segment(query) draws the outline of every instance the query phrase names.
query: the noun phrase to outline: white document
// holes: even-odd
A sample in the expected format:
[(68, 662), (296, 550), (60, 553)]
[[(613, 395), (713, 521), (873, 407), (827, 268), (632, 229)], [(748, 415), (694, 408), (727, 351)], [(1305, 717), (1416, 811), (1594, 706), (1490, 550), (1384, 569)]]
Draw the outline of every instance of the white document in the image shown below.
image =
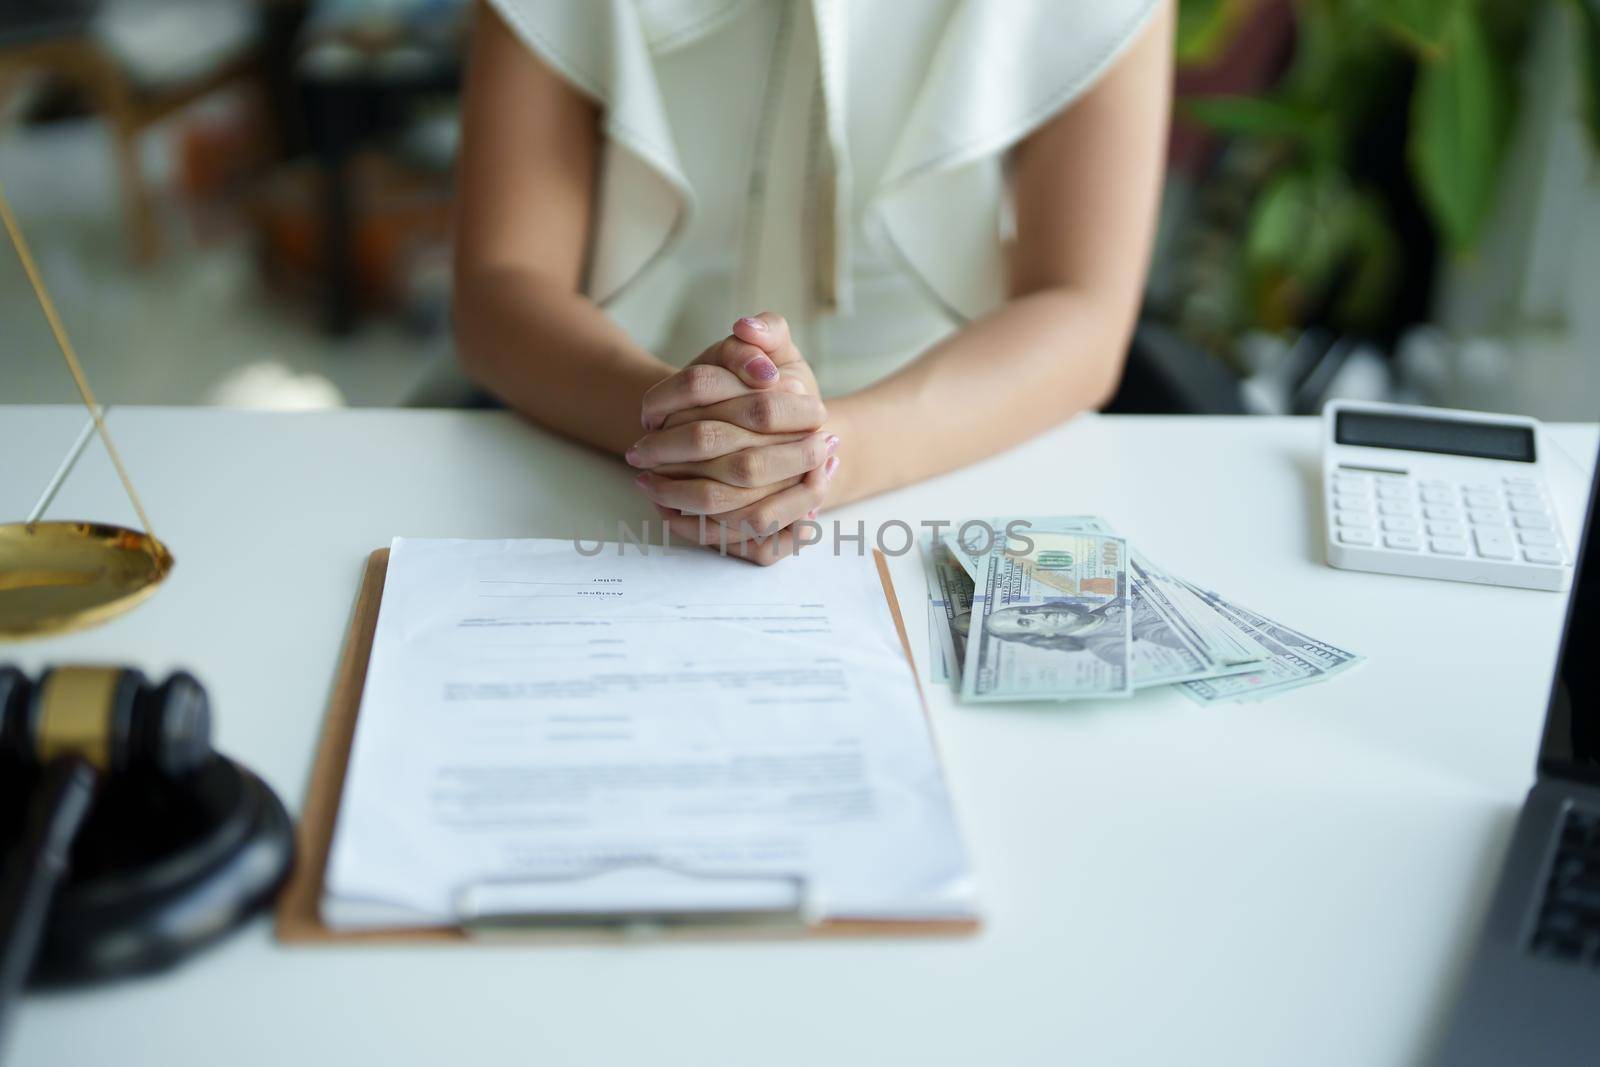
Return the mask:
[(960, 918), (974, 914), (971, 880), (927, 722), (872, 559), (813, 552), (761, 569), (702, 550), (607, 546), (590, 558), (566, 540), (396, 540), (392, 552), (327, 874), (322, 918), (334, 928), (452, 924), (491, 913), (647, 910), (661, 902), (682, 911), (772, 908), (794, 902), (818, 918)]

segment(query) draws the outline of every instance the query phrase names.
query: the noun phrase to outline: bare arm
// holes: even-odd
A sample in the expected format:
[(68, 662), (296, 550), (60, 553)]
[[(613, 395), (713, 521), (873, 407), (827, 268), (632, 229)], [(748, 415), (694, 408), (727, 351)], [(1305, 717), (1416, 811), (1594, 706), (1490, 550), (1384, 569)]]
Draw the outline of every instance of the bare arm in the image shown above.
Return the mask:
[(580, 291), (590, 224), (600, 138), (598, 108), (525, 49), (495, 12), (480, 3), (476, 14), (465, 86), (462, 147), (457, 171), (454, 327), (462, 366), (480, 385), (546, 427), (620, 455), (640, 434), (641, 397), (676, 370), (638, 346)]
[(1156, 217), (1170, 104), (1173, 9), (1169, 2), (1155, 15), (1146, 30), (1094, 88), (1016, 148), (1011, 162), (1018, 235), (1009, 302), (976, 320), (893, 375), (855, 394), (829, 401), (830, 429), (838, 433), (843, 464), (828, 498), (836, 504), (913, 483), (1004, 450), (1108, 399), (1115, 389), (1139, 307)]

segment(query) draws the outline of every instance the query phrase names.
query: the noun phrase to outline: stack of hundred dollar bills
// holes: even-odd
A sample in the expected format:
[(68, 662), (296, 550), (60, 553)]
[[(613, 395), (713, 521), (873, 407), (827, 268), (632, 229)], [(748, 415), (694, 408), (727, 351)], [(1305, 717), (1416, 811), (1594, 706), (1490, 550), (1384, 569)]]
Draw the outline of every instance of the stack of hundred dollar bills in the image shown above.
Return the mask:
[(1172, 684), (1200, 703), (1261, 699), (1324, 680), (1357, 664), (1363, 658), (1262, 616), (1158, 568), (1096, 516), (971, 520), (937, 536), (925, 529), (921, 541), (929, 599), (930, 673), (934, 681), (954, 685), (963, 701), (1054, 701), (1126, 696), (1138, 689)]

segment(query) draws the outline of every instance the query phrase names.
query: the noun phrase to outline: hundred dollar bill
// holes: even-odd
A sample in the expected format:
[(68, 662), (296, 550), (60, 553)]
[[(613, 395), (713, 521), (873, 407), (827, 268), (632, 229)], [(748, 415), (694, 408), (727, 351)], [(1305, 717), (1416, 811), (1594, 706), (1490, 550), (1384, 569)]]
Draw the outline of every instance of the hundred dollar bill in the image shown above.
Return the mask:
[(942, 668), (934, 671), (934, 681), (950, 683), (958, 681), (972, 612), (973, 582), (946, 547), (929, 533), (923, 533), (920, 546), (922, 551), (929, 602), (930, 660), (942, 660)]
[(941, 540), (952, 555), (975, 583), (984, 572), (984, 561), (997, 542), (1005, 538), (1008, 531), (1025, 533), (1036, 529), (1042, 532), (1087, 532), (1114, 533), (1109, 524), (1095, 515), (1045, 517), (1033, 516), (969, 520), (957, 525), (955, 529), (942, 535)]
[(950, 660), (942, 647), (939, 633), (941, 624), (934, 614), (934, 605), (930, 598), (928, 617), (928, 642), (929, 656), (928, 675), (930, 682), (938, 684), (949, 684), (951, 680)]
[(928, 656), (927, 673), (931, 683), (948, 683), (951, 677), (949, 658), (944, 649), (941, 632), (943, 628), (943, 606), (938, 600), (937, 583), (933, 573), (933, 561), (930, 546), (933, 540), (929, 534), (922, 534), (919, 545), (927, 597)]
[(1219, 666), (1228, 667), (1263, 663), (1270, 653), (1228, 616), (1219, 611), (1189, 584), (1174, 576), (1136, 551), (1131, 554), (1146, 588), (1159, 591), (1169, 619), (1181, 619), (1185, 630), (1198, 644), (1203, 656)]
[(1229, 664), (1214, 657), (1201, 637), (1194, 620), (1169, 598), (1168, 591), (1151, 578), (1139, 554), (1130, 550), (1129, 574), (1131, 579), (1133, 608), (1131, 662), (1133, 686), (1138, 689), (1234, 674), (1257, 669), (1260, 659), (1249, 663)]
[(1231, 603), (1214, 593), (1189, 585), (1194, 594), (1205, 601), (1268, 651), (1271, 656), (1262, 668), (1245, 673), (1184, 683), (1180, 687), (1191, 697), (1203, 705), (1233, 700), (1258, 700), (1326, 679), (1361, 662), (1363, 657), (1314, 638)]
[(995, 544), (984, 560), (985, 581), (977, 588), (961, 681), (961, 698), (976, 701), (1062, 700), (1129, 695), (1132, 690), (1131, 654), (1132, 624), (1126, 541), (1107, 534), (1027, 531), (1026, 536)]
[[(1130, 547), (1130, 602), (1133, 610), (1130, 666), (1135, 689), (1241, 672), (1265, 660), (1265, 651), (1246, 639), (1232, 640), (1236, 632), (1197, 597)], [(1098, 516), (1032, 516), (969, 521), (942, 537), (945, 547), (969, 575), (976, 574), (993, 538), (1004, 536), (1006, 531), (1032, 538), (1034, 534), (1071, 532), (1114, 533), (1110, 524)]]
[[(1232, 648), (1218, 655), (1206, 639), (1206, 626), (1214, 625), (1203, 617), (1214, 613), (1202, 603), (1183, 604), (1161, 580), (1166, 577), (1132, 548), (1128, 549), (1129, 594), (1132, 611), (1130, 665), (1133, 687), (1137, 689), (1237, 673), (1263, 661), (1265, 653), (1252, 645), (1246, 659), (1231, 657)], [(1094, 516), (1030, 518), (1024, 524), (995, 524), (997, 529), (1006, 529), (1032, 540), (1048, 542), (1059, 531), (1110, 532), (1109, 524)]]

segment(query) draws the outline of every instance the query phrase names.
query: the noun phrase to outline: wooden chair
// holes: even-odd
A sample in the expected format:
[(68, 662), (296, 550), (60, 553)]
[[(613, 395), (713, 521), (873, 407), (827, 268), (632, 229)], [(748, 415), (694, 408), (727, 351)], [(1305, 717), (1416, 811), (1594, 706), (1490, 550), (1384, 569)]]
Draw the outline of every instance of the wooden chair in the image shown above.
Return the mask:
[(258, 74), (256, 59), (250, 52), (233, 56), (199, 75), (173, 84), (141, 86), (95, 36), (92, 26), (95, 5), (74, 1), (50, 3), (39, 0), (0, 0), (0, 114), (4, 111), (8, 95), (29, 78), (42, 77), (78, 88), (88, 103), (108, 125), (112, 137), (130, 252), (135, 262), (148, 263), (157, 257), (161, 242), (155, 204), (140, 167), (138, 146), (141, 133), (177, 110), (224, 87)]

